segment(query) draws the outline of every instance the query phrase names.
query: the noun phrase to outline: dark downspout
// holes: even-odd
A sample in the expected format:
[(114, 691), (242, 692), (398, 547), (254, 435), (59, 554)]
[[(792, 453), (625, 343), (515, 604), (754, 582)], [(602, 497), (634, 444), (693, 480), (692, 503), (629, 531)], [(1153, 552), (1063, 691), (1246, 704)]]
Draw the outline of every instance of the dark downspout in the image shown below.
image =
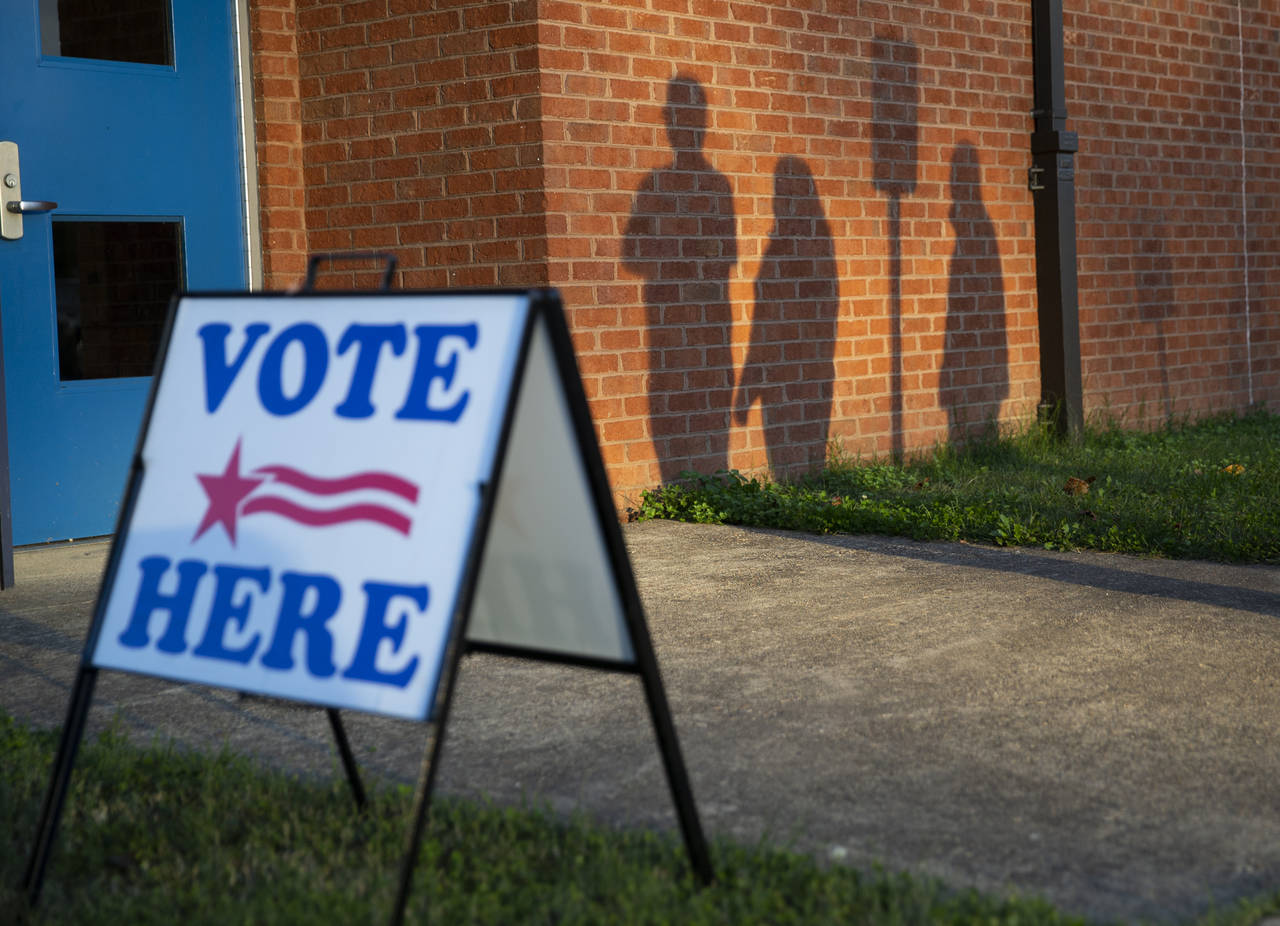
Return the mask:
[(1079, 148), (1076, 133), (1065, 130), (1066, 118), (1062, 0), (1032, 0), (1032, 44), (1034, 89), (1033, 132), (1031, 136), (1032, 165), (1028, 184), (1033, 193), (1041, 376), (1040, 416), (1052, 421), (1059, 434), (1074, 438), (1082, 432), (1083, 404), (1078, 307), (1074, 189), (1074, 154)]

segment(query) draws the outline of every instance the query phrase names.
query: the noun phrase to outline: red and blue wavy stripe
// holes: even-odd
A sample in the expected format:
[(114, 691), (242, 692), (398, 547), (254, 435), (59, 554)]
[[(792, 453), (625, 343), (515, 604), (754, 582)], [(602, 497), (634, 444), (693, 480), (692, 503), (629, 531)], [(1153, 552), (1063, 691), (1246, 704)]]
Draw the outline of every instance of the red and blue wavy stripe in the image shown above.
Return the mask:
[[(410, 517), (391, 507), (367, 501), (335, 508), (313, 508), (276, 495), (256, 493), (243, 504), (242, 516), (258, 513), (274, 514), (308, 526), (321, 527), (363, 521), (382, 525), (407, 536), (412, 526)], [(281, 465), (267, 465), (254, 469), (252, 474), (270, 477), (272, 483), (278, 483), (317, 497), (330, 497), (357, 491), (374, 491), (396, 496), (412, 504), (418, 500), (419, 487), (410, 481), (389, 473), (373, 471), (332, 478), (315, 477), (295, 468)]]

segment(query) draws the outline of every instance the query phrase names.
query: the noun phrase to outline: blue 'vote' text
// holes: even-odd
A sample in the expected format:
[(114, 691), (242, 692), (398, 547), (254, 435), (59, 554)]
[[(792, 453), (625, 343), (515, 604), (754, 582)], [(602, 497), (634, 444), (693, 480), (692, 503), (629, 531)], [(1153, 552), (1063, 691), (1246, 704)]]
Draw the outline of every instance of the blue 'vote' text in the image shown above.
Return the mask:
[[(345, 397), (332, 411), (340, 417), (356, 419), (372, 417), (376, 410), (371, 397), (378, 372), (387, 365), (383, 358), (405, 355), (410, 335), (405, 324), (350, 324), (333, 347), (320, 326), (305, 321), (291, 325), (276, 333), (259, 353), (256, 348), (272, 327), (263, 321), (244, 325), (243, 340), (233, 356), (228, 356), (228, 339), (233, 327), (223, 322), (204, 324), (198, 331), (203, 350), (207, 411), (214, 414), (253, 356), (257, 355), (257, 396), (263, 408), (272, 415), (287, 416), (299, 412), (315, 399), (329, 374), (331, 355), (341, 356), (352, 350), (355, 358)], [(476, 347), (479, 327), (473, 323), (456, 325), (418, 325), (411, 328), (415, 345), (412, 369), (404, 399), (394, 415), (395, 419), (456, 423), (466, 407), (470, 391), (461, 388), (451, 396), (460, 356)], [(285, 371), (286, 355), (292, 351), (301, 361), (301, 378), (287, 384)], [(433, 402), (432, 385), (439, 385)]]

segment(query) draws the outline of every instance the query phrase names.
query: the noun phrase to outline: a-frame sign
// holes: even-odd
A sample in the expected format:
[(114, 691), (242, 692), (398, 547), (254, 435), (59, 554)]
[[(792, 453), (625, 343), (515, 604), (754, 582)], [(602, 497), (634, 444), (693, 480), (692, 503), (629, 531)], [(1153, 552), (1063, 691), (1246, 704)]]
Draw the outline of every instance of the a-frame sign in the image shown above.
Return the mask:
[(712, 879), (711, 864), (600, 456), (559, 298), (553, 290), (528, 291), (259, 294), (188, 294), (175, 300), (163, 353), (24, 881), (30, 903), (37, 900), (99, 669), (122, 670), (325, 706), (358, 804), (365, 800), (338, 708), (432, 722), (392, 922), (401, 922), (430, 802), (460, 657), (472, 649), (636, 673), (641, 680), (692, 866), (704, 884)]

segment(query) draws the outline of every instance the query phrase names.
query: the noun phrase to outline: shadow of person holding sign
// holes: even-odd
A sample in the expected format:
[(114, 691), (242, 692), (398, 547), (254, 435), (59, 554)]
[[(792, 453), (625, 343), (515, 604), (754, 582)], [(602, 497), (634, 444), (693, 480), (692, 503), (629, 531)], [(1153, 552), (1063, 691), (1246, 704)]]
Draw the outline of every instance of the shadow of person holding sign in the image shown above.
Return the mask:
[(830, 425), (834, 379), (834, 354), (839, 302), (832, 235), (810, 169), (803, 160), (790, 156), (780, 159), (775, 170), (773, 208), (775, 218), (755, 284), (755, 300), (749, 346), (733, 401), (735, 425), (743, 425), (752, 405), (760, 403), (768, 464), (775, 478), (784, 477), (789, 469), (807, 469), (824, 464)]
[(902, 290), (903, 262), (901, 200), (915, 191), (919, 171), (917, 149), (919, 134), (918, 110), (920, 93), (918, 83), (919, 49), (911, 42), (881, 35), (875, 39), (872, 51), (872, 142), (873, 182), (877, 191), (888, 196), (890, 315), (889, 337), (890, 373), (890, 429), (893, 457), (899, 460), (904, 450), (902, 362)]
[(729, 425), (733, 380), (730, 349), (731, 319), (728, 284), (737, 257), (736, 226), (732, 194), (728, 180), (708, 161), (702, 150), (708, 118), (705, 90), (696, 79), (679, 74), (669, 82), (664, 117), (673, 157), (669, 164), (651, 171), (638, 189), (622, 243), (623, 267), (644, 279), (648, 361), (647, 394), (651, 436), (658, 459), (662, 483), (671, 483), (687, 470), (709, 473), (727, 469)]
[(949, 440), (954, 444), (996, 424), (1004, 400), (1009, 395), (1008, 346), (1004, 282), (995, 227), (982, 199), (981, 165), (975, 146), (966, 142), (956, 147), (951, 161), (950, 192), (952, 203), (949, 217), (956, 237), (950, 263), (944, 347), (939, 377), (939, 405), (948, 412)]

